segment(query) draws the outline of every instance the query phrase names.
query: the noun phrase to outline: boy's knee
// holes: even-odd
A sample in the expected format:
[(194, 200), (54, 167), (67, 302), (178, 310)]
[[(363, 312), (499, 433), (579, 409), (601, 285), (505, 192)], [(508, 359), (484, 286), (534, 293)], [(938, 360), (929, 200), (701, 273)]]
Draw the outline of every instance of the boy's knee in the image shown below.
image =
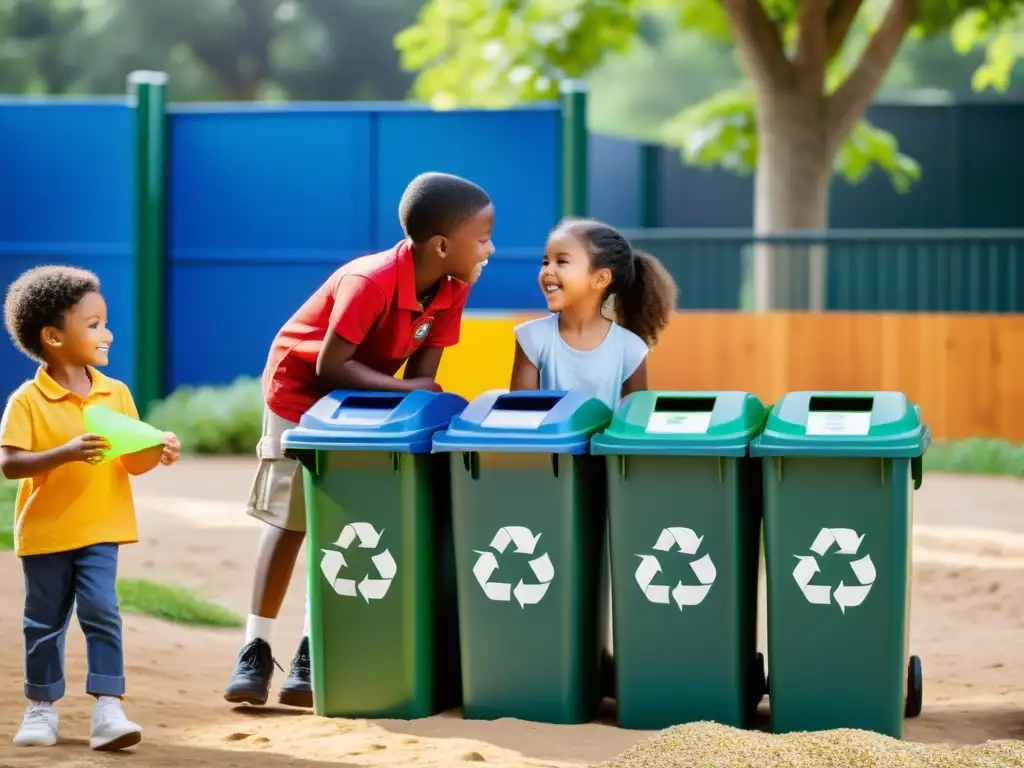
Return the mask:
[(76, 597), (77, 605), (77, 615), (79, 622), (84, 628), (89, 627), (119, 632), (122, 624), (119, 608), (115, 593), (89, 591), (84, 593), (80, 592)]

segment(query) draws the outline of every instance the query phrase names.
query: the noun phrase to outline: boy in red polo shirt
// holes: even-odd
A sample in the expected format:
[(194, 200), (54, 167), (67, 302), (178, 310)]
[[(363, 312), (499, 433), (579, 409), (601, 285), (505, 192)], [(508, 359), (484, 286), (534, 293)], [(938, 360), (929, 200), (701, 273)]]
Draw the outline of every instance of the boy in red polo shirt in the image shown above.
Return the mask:
[[(283, 602), (298, 553), (305, 538), (306, 524), (301, 465), (282, 455), (281, 438), (318, 399), (339, 388), (385, 391), (440, 390), (434, 381), (444, 348), (458, 343), (462, 314), (469, 290), (493, 250), (491, 239), (495, 211), (487, 194), (477, 185), (453, 175), (430, 173), (415, 178), (406, 189), (398, 208), (405, 239), (388, 251), (356, 259), (335, 271), (286, 323), (273, 342), (262, 379), (266, 404), (262, 437), (257, 452), (260, 462), (247, 512), (266, 523), (259, 550), (245, 640), (223, 697), (231, 703), (263, 705), (268, 699), (274, 664), (270, 643), (274, 621)], [(280, 689), (279, 702), (289, 706), (312, 707), (308, 642), (309, 622), (307, 602), (306, 626), (288, 677)], [(404, 362), (406, 367), (403, 379), (394, 378)]]

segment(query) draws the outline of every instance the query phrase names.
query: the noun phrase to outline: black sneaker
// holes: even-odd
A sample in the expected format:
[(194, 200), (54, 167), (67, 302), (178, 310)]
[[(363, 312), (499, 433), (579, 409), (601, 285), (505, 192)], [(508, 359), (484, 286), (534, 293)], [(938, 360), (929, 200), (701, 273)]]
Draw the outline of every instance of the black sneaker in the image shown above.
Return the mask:
[(313, 708), (313, 702), (310, 673), (309, 641), (307, 637), (303, 637), (292, 661), (288, 677), (281, 687), (279, 694), (279, 703), (287, 706), (307, 708)]
[(224, 692), (224, 700), (236, 704), (264, 705), (268, 699), (270, 684), (275, 664), (269, 644), (258, 637), (245, 645), (239, 653), (234, 671)]

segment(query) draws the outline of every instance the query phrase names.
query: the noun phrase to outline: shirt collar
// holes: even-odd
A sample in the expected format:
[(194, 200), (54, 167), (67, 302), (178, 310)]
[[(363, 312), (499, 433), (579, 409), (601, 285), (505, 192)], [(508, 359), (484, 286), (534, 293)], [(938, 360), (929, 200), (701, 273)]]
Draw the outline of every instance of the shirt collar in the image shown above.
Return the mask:
[(407, 239), (396, 245), (397, 275), (397, 300), (400, 309), (420, 313), (428, 309), (436, 311), (450, 308), (452, 304), (452, 277), (442, 278), (435, 297), (428, 307), (421, 307), (416, 295), (415, 282), (415, 269), (411, 242)]
[[(35, 385), (48, 400), (57, 401), (73, 395), (53, 379), (42, 365), (37, 370), (34, 380)], [(87, 366), (92, 385), (90, 390), (89, 397), (101, 394), (111, 394), (110, 379), (91, 366)]]

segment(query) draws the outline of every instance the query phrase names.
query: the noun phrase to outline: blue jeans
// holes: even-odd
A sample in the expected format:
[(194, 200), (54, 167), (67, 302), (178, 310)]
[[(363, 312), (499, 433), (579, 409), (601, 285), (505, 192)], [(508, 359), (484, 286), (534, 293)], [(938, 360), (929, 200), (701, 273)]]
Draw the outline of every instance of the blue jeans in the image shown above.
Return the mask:
[(33, 701), (55, 702), (64, 696), (66, 687), (64, 673), (64, 641), (73, 606), (77, 604), (77, 617), (86, 639), (88, 672), (85, 691), (95, 696), (123, 696), (125, 689), (121, 618), (115, 590), (118, 550), (116, 544), (99, 544), (72, 551), (22, 557), (26, 593), (23, 626), (25, 645), (25, 697)]

